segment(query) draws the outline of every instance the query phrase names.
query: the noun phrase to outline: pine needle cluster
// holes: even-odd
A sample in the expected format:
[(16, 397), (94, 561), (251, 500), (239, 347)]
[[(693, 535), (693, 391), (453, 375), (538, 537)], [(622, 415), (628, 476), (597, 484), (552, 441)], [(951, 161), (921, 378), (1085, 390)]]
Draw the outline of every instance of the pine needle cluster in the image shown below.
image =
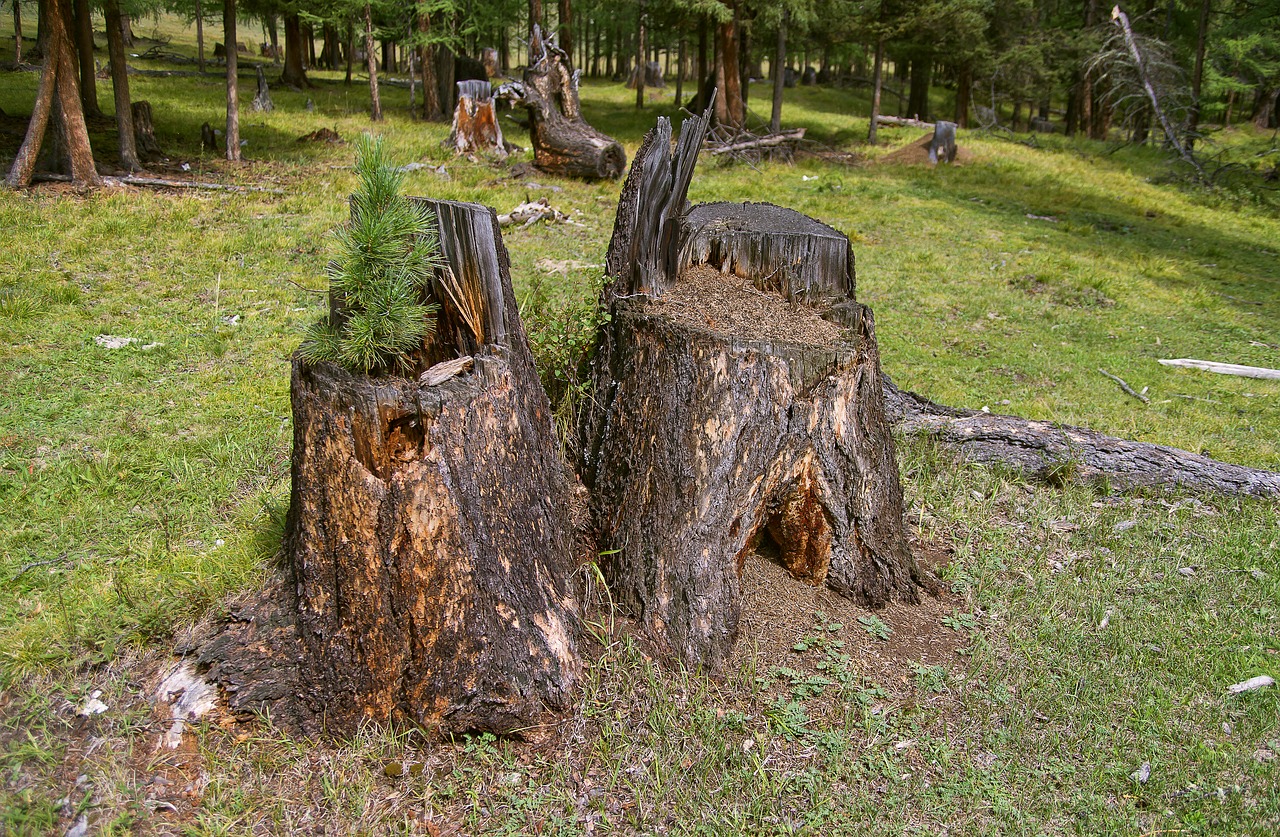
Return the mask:
[(436, 269), (441, 263), (438, 233), (433, 214), (399, 193), (405, 176), (392, 162), (382, 139), (365, 134), (357, 140), (355, 169), (360, 185), (351, 199), (351, 220), (334, 232), (338, 252), (327, 268), (333, 294), (344, 302), (345, 310), (338, 323), (327, 317), (308, 328), (299, 352), (306, 362), (334, 362), (351, 371), (366, 373), (409, 365), (407, 356), (434, 332), (436, 305), (423, 302)]

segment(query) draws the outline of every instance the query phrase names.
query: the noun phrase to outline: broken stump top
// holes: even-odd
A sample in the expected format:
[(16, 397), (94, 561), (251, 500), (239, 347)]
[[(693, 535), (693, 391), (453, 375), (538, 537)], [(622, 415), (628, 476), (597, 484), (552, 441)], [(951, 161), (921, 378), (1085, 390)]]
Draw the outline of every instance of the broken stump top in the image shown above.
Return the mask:
[(789, 301), (818, 306), (853, 300), (855, 288), (854, 261), (848, 238), (833, 228), (794, 210), (765, 203), (740, 203), (719, 202), (693, 206), (681, 217), (678, 265), (684, 266), (707, 264), (725, 273), (732, 273), (752, 281), (762, 290), (777, 292)]

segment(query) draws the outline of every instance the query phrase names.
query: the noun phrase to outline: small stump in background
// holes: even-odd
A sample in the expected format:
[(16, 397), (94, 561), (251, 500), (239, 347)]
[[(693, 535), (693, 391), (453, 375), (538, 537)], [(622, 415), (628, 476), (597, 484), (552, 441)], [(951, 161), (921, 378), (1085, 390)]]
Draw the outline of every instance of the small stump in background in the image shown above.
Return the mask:
[(494, 153), (503, 158), (507, 153), (496, 112), (492, 86), (487, 80), (468, 80), (457, 82), (458, 99), (455, 109), (451, 131), (446, 144), (458, 154)]

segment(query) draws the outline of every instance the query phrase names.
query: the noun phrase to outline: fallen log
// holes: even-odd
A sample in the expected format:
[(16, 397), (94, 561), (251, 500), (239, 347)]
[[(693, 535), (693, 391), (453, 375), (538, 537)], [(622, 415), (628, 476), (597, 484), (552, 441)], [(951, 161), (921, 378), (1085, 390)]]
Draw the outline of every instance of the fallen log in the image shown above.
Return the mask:
[(881, 114), (877, 116), (877, 124), (900, 127), (907, 127), (929, 129), (935, 128), (935, 123), (923, 121), (916, 118), (899, 117)]
[(1166, 366), (1197, 369), (1203, 371), (1242, 377), (1271, 380), (1280, 380), (1280, 369), (1275, 369), (1193, 359), (1181, 358), (1183, 359), (1158, 359), (1159, 363)]
[[(188, 189), (235, 192), (248, 192), (281, 195), (285, 194), (284, 190), (275, 188), (213, 183), (209, 182), (174, 180), (133, 175), (117, 177), (104, 176), (102, 180), (105, 185), (127, 185), (160, 188)], [(52, 173), (35, 173), (31, 179), (35, 182), (72, 182), (72, 178), (67, 175)]]
[(1280, 497), (1280, 473), (1231, 464), (1172, 447), (1120, 439), (1082, 428), (945, 406), (911, 392), (898, 389), (886, 376), (883, 381), (886, 411), (890, 421), (905, 434), (928, 438), (957, 451), (963, 459), (983, 464), (999, 464), (1021, 470), (1027, 477), (1051, 483), (1103, 481), (1118, 488), (1165, 488), (1212, 492), (1235, 496)]

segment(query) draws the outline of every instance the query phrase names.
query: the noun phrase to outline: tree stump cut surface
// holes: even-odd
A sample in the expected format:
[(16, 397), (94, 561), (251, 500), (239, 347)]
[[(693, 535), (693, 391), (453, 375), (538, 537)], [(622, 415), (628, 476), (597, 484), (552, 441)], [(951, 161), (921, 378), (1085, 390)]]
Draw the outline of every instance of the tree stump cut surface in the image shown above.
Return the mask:
[[(594, 407), (583, 421), (584, 477), (592, 493), (592, 510), (614, 597), (640, 618), (647, 632), (688, 665), (721, 668), (736, 637), (741, 610), (742, 563), (754, 549), (770, 553), (800, 582), (824, 584), (867, 605), (916, 600), (917, 571), (904, 538), (901, 489), (881, 391), (881, 376), (872, 312), (853, 300), (853, 265), (847, 238), (795, 212), (765, 205), (713, 204), (677, 215), (678, 236), (663, 236), (665, 209), (683, 206), (680, 151), (672, 161), (662, 131), (646, 140), (623, 192), (608, 264), (616, 282), (605, 292), (612, 316), (602, 329), (594, 381)], [(760, 310), (744, 317), (722, 309), (726, 299), (760, 297)], [(768, 319), (767, 327), (752, 327), (751, 319)]]
[[(240, 638), (204, 655), (240, 710), (266, 701), (275, 720), (311, 732), (353, 733), (363, 721), (404, 722), (447, 731), (515, 732), (536, 725), (547, 711), (567, 707), (579, 668), (576, 646), (578, 614), (570, 583), (574, 560), (569, 517), (570, 484), (553, 433), (549, 404), (537, 378), (511, 291), (507, 258), (492, 210), (473, 204), (429, 202), (439, 219), (447, 272), (473, 283), (483, 311), (462, 315), (443, 294), (438, 331), (424, 351), (423, 366), (464, 350), (473, 355), (473, 364), (455, 363), (450, 368), (466, 371), (431, 387), (412, 379), (357, 376), (331, 364), (293, 363), (292, 402), (294, 417), (293, 484), (285, 547), (291, 578), (275, 616), (266, 608), (251, 619), (273, 634), (256, 639), (244, 628)], [(296, 682), (270, 686), (281, 658), (295, 671)], [(487, 336), (458, 339), (473, 320)]]

